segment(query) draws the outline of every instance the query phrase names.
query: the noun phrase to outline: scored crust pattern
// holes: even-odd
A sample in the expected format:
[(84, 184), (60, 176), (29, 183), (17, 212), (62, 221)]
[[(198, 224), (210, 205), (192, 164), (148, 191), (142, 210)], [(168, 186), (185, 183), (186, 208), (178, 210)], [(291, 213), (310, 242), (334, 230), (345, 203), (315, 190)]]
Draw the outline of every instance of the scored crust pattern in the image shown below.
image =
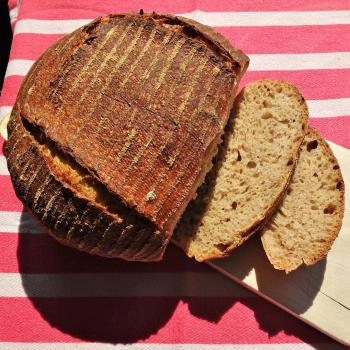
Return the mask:
[[(209, 169), (232, 105), (237, 85), (248, 64), (247, 57), (210, 29), (195, 22), (166, 15), (127, 14), (103, 17), (65, 37), (50, 49), (36, 62), (22, 85), (9, 125), (9, 139), (6, 149), (10, 172), (17, 194), (35, 215), (49, 227), (51, 234), (63, 243), (100, 255), (119, 256), (129, 260), (160, 260), (178, 219)], [(104, 188), (103, 192), (109, 199), (113, 197), (121, 213), (90, 196), (89, 192), (79, 193), (86, 178)], [(79, 181), (64, 175), (58, 168), (72, 163)]]

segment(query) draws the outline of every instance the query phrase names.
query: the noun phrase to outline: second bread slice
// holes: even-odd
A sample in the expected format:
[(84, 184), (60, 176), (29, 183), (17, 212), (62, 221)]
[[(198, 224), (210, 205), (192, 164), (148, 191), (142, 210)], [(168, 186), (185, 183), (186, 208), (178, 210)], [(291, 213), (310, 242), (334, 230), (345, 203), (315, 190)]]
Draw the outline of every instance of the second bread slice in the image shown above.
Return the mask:
[(262, 242), (266, 253), (270, 261), (276, 269), (280, 269), (289, 272), (300, 266), (303, 262), (307, 265), (315, 264), (327, 254), (339, 232), (344, 212), (344, 184), (338, 163), (328, 145), (317, 131), (310, 128), (304, 140), (295, 172), (282, 203), (279, 209), (261, 233)]
[(200, 188), (197, 198), (191, 202), (180, 222), (176, 231), (174, 241), (184, 249), (187, 255), (201, 261), (225, 256), (232, 250), (240, 245), (260, 227), (275, 209), (289, 182), (298, 154), (299, 147), (304, 137), (308, 116), (308, 111), (304, 98), (294, 86), (282, 81), (272, 81), (264, 79), (248, 85), (241, 93), (236, 102), (232, 130), (227, 132), (225, 143), (222, 153), (213, 170), (208, 176), (204, 185)]

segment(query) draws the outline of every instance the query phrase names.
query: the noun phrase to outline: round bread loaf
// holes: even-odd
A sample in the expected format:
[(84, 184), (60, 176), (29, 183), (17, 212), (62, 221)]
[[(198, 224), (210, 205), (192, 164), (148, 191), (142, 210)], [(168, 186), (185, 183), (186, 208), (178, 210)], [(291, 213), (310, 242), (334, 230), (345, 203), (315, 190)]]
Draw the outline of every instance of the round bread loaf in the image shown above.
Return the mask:
[(133, 260), (152, 261), (161, 259), (177, 221), (210, 169), (233, 103), (238, 83), (248, 64), (248, 59), (243, 53), (235, 49), (221, 36), (209, 28), (189, 20), (168, 15), (146, 14), (140, 12), (102, 17), (66, 36), (42, 55), (32, 68), (23, 83), (10, 119), (8, 130), (9, 136), (5, 152), (16, 193), (32, 213), (48, 227), (52, 236), (62, 243), (90, 253)]

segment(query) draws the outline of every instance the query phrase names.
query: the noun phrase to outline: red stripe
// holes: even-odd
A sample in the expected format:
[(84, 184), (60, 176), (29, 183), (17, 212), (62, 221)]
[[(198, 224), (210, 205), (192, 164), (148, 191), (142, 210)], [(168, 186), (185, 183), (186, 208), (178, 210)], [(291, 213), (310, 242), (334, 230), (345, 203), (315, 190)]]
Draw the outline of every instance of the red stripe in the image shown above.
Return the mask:
[(5, 141), (1, 135), (0, 136), (0, 155), (3, 155), (4, 153), (4, 151)]
[[(228, 38), (234, 46), (238, 47), (248, 54), (280, 53), (308, 53), (331, 52), (341, 52), (349, 50), (350, 34), (349, 26), (343, 25), (329, 25), (325, 26), (299, 26), (263, 27), (259, 28), (259, 35), (256, 35), (257, 27), (216, 27), (217, 30)], [(21, 33), (15, 35), (10, 59), (28, 59), (35, 60), (50, 46), (64, 35), (34, 34)], [(338, 40), (341, 36), (342, 40)]]
[(0, 298), (0, 342), (73, 342), (90, 341), (120, 343), (138, 342), (153, 343), (189, 343), (230, 344), (249, 343), (254, 344), (269, 343), (332, 342), (327, 337), (307, 326), (260, 298), (239, 299), (231, 298), (163, 298), (34, 298), (30, 300), (25, 298)]
[(149, 12), (154, 11), (168, 13), (181, 13), (190, 12), (199, 9), (203, 11), (270, 11), (306, 11), (329, 10), (346, 10), (350, 9), (350, 3), (346, 1), (312, 0), (296, 0), (292, 1), (286, 0), (248, 0), (223, 1), (201, 0), (194, 1), (182, 0), (142, 0), (111, 2), (103, 1), (97, 1), (91, 2), (83, 0), (74, 0), (74, 9), (70, 0), (62, 0), (54, 4), (50, 1), (34, 0), (22, 2), (19, 17), (22, 18), (53, 19), (86, 18), (95, 17), (101, 14), (106, 14), (116, 12), (120, 12), (137, 11), (143, 9)]
[(48, 235), (44, 234), (27, 234), (1, 233), (0, 246), (1, 251), (0, 268), (0, 272), (44, 273), (91, 273), (124, 272), (131, 273), (148, 272), (152, 273), (173, 272), (186, 272), (210, 273), (214, 271), (206, 265), (197, 262), (193, 259), (188, 259), (181, 250), (173, 246), (169, 246), (162, 262), (156, 263), (131, 263), (118, 259), (111, 259), (94, 256), (66, 247), (58, 243)]
[(320, 131), (324, 138), (342, 146), (346, 148), (350, 149), (350, 116), (342, 116), (344, 117), (328, 118), (319, 118), (321, 119), (312, 118), (309, 123)]
[(22, 211), (23, 209), (23, 205), (19, 199), (17, 197), (14, 191), (10, 176), (6, 175), (0, 175), (0, 193), (2, 194), (0, 198), (0, 211)]
[(303, 94), (306, 99), (314, 100), (323, 99), (329, 99), (349, 97), (350, 87), (350, 69), (331, 69), (327, 70), (314, 70), (292, 71), (263, 71), (253, 72), (248, 70), (245, 75), (244, 75), (240, 85), (241, 88), (250, 82), (252, 82), (262, 78), (277, 79), (288, 81), (296, 85)]
[(312, 26), (289, 26), (251, 27), (216, 27), (216, 29), (230, 40), (234, 46), (238, 47), (247, 54), (271, 54), (276, 53), (280, 54), (287, 53), (311, 53), (334, 52), (344, 52), (349, 51), (350, 33), (350, 25), (330, 25), (320, 26), (314, 25)]
[(25, 59), (36, 60), (43, 52), (57, 41), (65, 35), (61, 34), (38, 34), (20, 33), (15, 35), (13, 40), (11, 53), (10, 60), (15, 59)]
[(4, 79), (3, 88), (2, 94), (0, 98), (1, 102), (1, 105), (7, 106), (11, 106), (14, 105), (18, 91), (22, 82), (24, 78), (23, 76), (10, 76)]

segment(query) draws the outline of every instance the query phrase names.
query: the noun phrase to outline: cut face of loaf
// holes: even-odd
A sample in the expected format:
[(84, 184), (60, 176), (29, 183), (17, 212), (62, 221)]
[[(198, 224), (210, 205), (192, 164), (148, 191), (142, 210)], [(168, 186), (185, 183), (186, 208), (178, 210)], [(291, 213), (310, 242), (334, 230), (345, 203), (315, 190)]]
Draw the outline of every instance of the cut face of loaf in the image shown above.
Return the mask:
[(175, 242), (181, 246), (189, 256), (201, 261), (225, 256), (232, 250), (240, 245), (264, 223), (276, 207), (288, 184), (298, 155), (299, 147), (303, 139), (308, 118), (308, 110), (304, 99), (295, 87), (282, 81), (263, 80), (247, 85), (237, 99), (231, 127), (227, 132), (225, 143), (222, 148), (215, 166), (200, 189), (198, 197), (191, 202), (179, 224), (175, 234)]
[(303, 262), (307, 265), (315, 264), (327, 254), (339, 232), (344, 212), (344, 185), (339, 166), (330, 148), (318, 132), (310, 127), (301, 148), (300, 156), (293, 176), (285, 196), (277, 212), (261, 233), (262, 242), (266, 253), (270, 261), (276, 269), (280, 269), (289, 272), (300, 266)]
[(237, 85), (248, 64), (248, 58), (212, 29), (189, 20), (166, 15), (133, 13), (102, 17), (66, 36), (44, 53), (31, 69), (21, 87), (8, 127), (9, 137), (5, 152), (15, 190), (28, 209), (48, 227), (52, 236), (62, 243), (91, 253), (130, 260), (153, 261), (161, 259), (177, 220), (203, 180), (210, 168), (233, 102)]

